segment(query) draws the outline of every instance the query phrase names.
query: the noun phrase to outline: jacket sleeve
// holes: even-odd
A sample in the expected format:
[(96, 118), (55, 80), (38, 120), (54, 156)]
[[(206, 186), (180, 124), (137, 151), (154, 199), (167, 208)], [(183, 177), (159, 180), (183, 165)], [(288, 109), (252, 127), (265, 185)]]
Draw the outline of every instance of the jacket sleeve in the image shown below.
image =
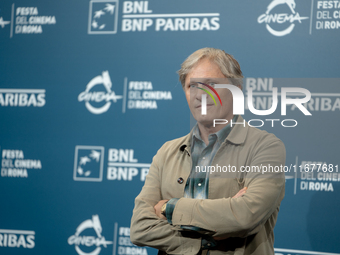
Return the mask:
[(209, 199), (201, 200), (186, 198), (181, 198), (177, 203), (173, 213), (172, 221), (173, 225), (185, 225), (196, 226), (213, 232), (215, 236), (223, 238), (234, 237), (245, 237), (257, 233), (262, 228), (264, 224), (275, 211), (278, 212), (280, 203), (284, 195), (284, 190), (285, 180), (283, 171), (275, 172), (269, 172), (268, 169), (278, 167), (284, 166), (285, 162), (285, 148), (282, 142), (277, 138), (269, 143), (263, 143), (256, 147), (252, 155), (247, 155), (251, 160), (250, 166), (256, 166), (260, 169), (267, 167), (267, 172), (247, 172), (244, 181), (244, 186), (248, 188), (246, 192), (242, 197), (236, 198), (231, 198)]
[(159, 151), (155, 157), (154, 157), (144, 184), (142, 190), (135, 200), (135, 205), (131, 222), (130, 234), (131, 242), (139, 246), (149, 246), (164, 251), (169, 254), (197, 254), (201, 247), (201, 237), (194, 233), (180, 231), (180, 229), (173, 226), (168, 223), (167, 220), (160, 219), (154, 212), (154, 206), (162, 199), (160, 183), (160, 168), (162, 160)]

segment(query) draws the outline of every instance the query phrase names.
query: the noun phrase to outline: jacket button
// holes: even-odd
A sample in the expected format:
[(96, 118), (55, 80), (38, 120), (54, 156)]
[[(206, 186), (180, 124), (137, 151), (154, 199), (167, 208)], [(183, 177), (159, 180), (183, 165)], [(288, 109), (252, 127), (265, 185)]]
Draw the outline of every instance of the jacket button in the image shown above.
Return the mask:
[(179, 178), (178, 178), (177, 182), (180, 184), (182, 184), (184, 181), (182, 177), (181, 177)]

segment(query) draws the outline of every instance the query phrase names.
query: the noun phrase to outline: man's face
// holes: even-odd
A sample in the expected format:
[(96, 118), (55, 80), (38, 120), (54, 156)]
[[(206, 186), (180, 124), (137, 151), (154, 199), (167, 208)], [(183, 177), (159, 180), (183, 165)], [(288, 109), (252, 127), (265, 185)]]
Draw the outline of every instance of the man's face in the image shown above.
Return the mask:
[[(232, 96), (231, 92), (227, 89), (223, 88), (215, 89), (220, 97), (222, 102), (222, 107), (215, 93), (205, 86), (197, 82), (201, 82), (209, 85), (218, 84), (229, 84), (228, 80), (223, 74), (217, 64), (216, 64), (208, 59), (203, 59), (189, 72), (186, 78), (185, 83), (185, 88), (184, 88), (187, 101), (192, 114), (199, 124), (206, 126), (213, 126), (213, 119), (227, 119), (228, 121), (233, 118)], [(207, 115), (201, 115), (202, 99), (202, 95), (207, 93), (197, 87), (203, 88), (209, 91), (214, 97), (216, 101), (216, 105), (211, 97), (207, 94)]]

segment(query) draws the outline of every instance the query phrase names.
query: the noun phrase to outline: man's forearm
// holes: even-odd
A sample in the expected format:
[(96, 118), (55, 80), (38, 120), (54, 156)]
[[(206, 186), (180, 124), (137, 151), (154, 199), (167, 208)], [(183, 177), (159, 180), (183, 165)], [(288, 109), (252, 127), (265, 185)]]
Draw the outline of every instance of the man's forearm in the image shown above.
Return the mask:
[(167, 220), (161, 219), (155, 214), (152, 206), (148, 205), (148, 202), (146, 198), (137, 197), (135, 203), (136, 204), (131, 223), (130, 236), (132, 243), (141, 246), (149, 246), (166, 252), (170, 254), (197, 254), (201, 247), (201, 240), (200, 236), (184, 232), (183, 233), (168, 223)]
[(159, 167), (157, 155), (156, 155), (152, 163), (143, 188), (140, 194), (135, 198), (135, 207), (133, 211), (133, 215), (131, 221), (130, 236), (132, 243), (141, 246), (149, 246), (166, 252), (169, 254), (197, 254), (201, 247), (201, 240), (200, 236), (184, 232), (182, 233), (179, 228), (176, 228), (168, 223), (166, 219), (162, 219), (156, 215), (154, 206), (161, 200), (163, 200), (161, 193), (161, 188), (159, 174)]
[[(213, 236), (221, 236), (222, 239), (230, 237), (244, 237), (256, 233), (270, 216), (274, 211), (278, 210), (278, 207), (283, 197), (284, 191), (284, 178), (275, 178), (269, 183), (263, 184), (264, 180), (258, 180), (258, 183), (254, 182), (248, 189), (245, 195), (236, 199), (230, 198), (212, 199), (198, 200), (186, 198), (181, 198), (177, 203), (172, 218), (173, 225), (186, 225), (199, 227), (216, 234)], [(263, 187), (267, 187), (267, 190), (263, 190)]]

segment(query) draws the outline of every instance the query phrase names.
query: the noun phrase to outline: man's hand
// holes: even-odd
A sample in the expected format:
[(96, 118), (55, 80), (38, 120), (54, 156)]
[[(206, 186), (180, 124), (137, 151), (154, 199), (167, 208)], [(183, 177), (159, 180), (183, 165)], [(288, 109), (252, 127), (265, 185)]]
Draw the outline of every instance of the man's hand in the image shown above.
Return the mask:
[[(154, 207), (155, 212), (158, 217), (162, 219), (165, 219), (166, 221), (166, 217), (161, 213), (161, 211), (163, 204), (167, 202), (169, 200), (162, 200), (158, 202)], [(233, 198), (237, 198), (242, 196), (246, 193), (247, 187), (244, 187), (244, 188), (240, 190), (237, 194), (232, 197)]]
[(163, 204), (167, 202), (169, 200), (162, 200), (158, 202), (154, 207), (155, 212), (158, 217), (162, 219), (165, 219), (166, 221), (166, 217), (161, 213), (161, 211)]

